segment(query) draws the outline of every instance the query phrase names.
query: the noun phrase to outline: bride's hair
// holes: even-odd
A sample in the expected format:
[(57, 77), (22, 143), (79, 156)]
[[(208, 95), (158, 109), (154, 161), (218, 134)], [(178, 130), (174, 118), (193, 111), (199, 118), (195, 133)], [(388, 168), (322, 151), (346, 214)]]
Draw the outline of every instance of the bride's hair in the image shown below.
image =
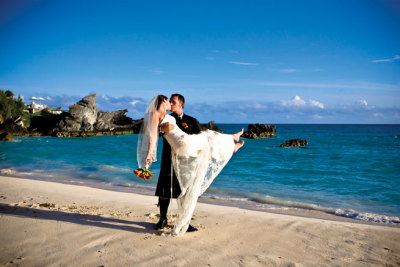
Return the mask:
[(157, 111), (161, 105), (163, 101), (168, 99), (166, 96), (162, 95), (158, 95), (157, 98), (157, 100), (155, 104), (156, 108)]
[(152, 127), (153, 123), (152, 120), (154, 120), (153, 115), (155, 111), (159, 109), (164, 100), (169, 99), (163, 95), (158, 95), (153, 98), (149, 104), (146, 109), (144, 118), (140, 129), (138, 137), (137, 154), (137, 158), (138, 164), (140, 168), (147, 166), (146, 159), (149, 147), (149, 142), (151, 141), (155, 143), (155, 144), (151, 152), (152, 156), (152, 160), (153, 162), (157, 161), (157, 149), (158, 135), (158, 131), (154, 132), (152, 131)]

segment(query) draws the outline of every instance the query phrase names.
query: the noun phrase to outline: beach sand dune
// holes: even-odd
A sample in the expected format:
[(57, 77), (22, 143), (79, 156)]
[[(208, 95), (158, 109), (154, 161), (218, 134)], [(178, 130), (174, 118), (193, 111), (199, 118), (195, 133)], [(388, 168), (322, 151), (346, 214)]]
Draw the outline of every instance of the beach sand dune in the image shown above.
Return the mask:
[[(81, 186), (42, 181), (0, 176), (0, 265), (5, 266), (172, 266), (360, 266), (400, 266), (400, 227), (327, 220), (255, 211), (201, 203), (198, 204), (192, 224), (199, 228), (198, 232), (188, 233), (181, 237), (165, 237), (153, 229), (153, 225), (158, 219), (155, 197), (129, 193), (111, 191)], [(169, 221), (174, 219), (173, 210)]]

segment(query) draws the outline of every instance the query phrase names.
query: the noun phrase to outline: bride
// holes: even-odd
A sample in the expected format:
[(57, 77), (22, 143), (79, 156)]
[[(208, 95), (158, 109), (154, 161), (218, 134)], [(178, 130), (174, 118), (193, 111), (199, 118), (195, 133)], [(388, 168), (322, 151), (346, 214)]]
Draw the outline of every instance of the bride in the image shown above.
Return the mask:
[(140, 168), (145, 167), (150, 167), (152, 162), (156, 161), (158, 136), (160, 124), (168, 123), (174, 125), (171, 131), (164, 134), (164, 136), (172, 148), (172, 160), (174, 169), (181, 188), (181, 195), (177, 198), (178, 208), (178, 216), (173, 229), (170, 234), (175, 235), (184, 234), (188, 227), (196, 205), (198, 197), (206, 190), (230, 159), (233, 153), (243, 146), (244, 141), (239, 142), (239, 138), (243, 133), (243, 129), (239, 132), (232, 135), (224, 134), (209, 130), (197, 134), (189, 135), (182, 131), (176, 124), (175, 118), (166, 113), (172, 108), (168, 98), (162, 95), (154, 97), (147, 108), (139, 135), (138, 142), (137, 159)]

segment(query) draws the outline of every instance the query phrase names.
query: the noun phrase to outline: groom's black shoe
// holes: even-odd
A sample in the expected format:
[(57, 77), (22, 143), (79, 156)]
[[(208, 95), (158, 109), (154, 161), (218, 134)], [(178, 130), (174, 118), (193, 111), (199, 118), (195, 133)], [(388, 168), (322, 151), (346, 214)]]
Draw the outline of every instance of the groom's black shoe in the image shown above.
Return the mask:
[(156, 225), (155, 224), (155, 228), (156, 230), (160, 230), (167, 226), (168, 222), (167, 223), (167, 218), (160, 218), (160, 219)]
[(190, 224), (187, 230), (187, 232), (194, 232), (199, 230), (191, 225)]
[(156, 224), (155, 228), (156, 230), (160, 230), (167, 226), (167, 216), (168, 208), (170, 201), (170, 199), (165, 199), (159, 198), (159, 202), (158, 205), (160, 208), (160, 219), (158, 223)]

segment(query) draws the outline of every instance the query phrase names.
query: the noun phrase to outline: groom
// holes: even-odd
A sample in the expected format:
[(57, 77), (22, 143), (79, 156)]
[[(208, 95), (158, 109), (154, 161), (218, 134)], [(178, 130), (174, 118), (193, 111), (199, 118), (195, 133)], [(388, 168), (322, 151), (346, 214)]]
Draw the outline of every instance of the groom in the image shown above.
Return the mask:
[[(159, 222), (155, 226), (155, 230), (163, 229), (167, 224), (167, 213), (171, 197), (174, 198), (178, 198), (181, 193), (181, 189), (172, 165), (171, 156), (171, 148), (166, 139), (163, 137), (163, 147), (161, 165), (161, 167), (155, 196), (159, 196), (160, 218)], [(176, 120), (176, 125), (183, 131), (189, 134), (196, 134), (200, 133), (199, 122), (194, 118), (183, 113), (183, 111), (185, 100), (183, 96), (179, 94), (173, 94), (170, 99), (172, 115)], [(197, 231), (197, 228), (189, 225), (187, 232)], [(163, 125), (162, 129), (165, 133), (169, 131), (168, 125)], [(169, 127), (174, 127), (171, 124)]]

